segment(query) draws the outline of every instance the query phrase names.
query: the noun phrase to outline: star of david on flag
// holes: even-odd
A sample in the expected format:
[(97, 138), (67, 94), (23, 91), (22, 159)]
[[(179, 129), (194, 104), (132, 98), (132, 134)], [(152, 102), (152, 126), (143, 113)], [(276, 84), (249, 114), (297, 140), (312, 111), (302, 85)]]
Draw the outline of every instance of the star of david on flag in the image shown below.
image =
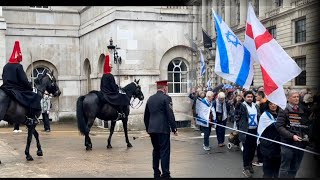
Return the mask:
[(246, 89), (249, 89), (252, 82), (253, 76), (253, 60), (250, 53), (247, 49), (233, 32), (221, 18), (221, 17), (212, 10), (212, 14), (215, 24), (217, 34), (216, 43), (217, 43), (215, 64), (215, 68), (214, 70), (216, 74), (225, 79), (235, 83), (240, 86)]

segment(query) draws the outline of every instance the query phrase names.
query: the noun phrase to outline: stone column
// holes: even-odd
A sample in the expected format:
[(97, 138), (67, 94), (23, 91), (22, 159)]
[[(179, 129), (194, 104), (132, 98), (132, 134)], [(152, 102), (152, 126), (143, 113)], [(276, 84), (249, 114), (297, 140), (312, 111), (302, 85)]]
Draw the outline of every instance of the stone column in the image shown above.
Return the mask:
[(225, 0), (225, 20), (226, 24), (230, 27), (230, 23), (232, 22), (230, 22), (231, 4), (230, 0)]
[(202, 14), (201, 18), (202, 16), (201, 21), (202, 27), (206, 32), (207, 30), (207, 17), (206, 19), (207, 11), (207, 7), (206, 0), (202, 0), (202, 4), (201, 5), (202, 9), (201, 16)]
[(247, 11), (248, 6), (247, 8), (248, 1), (244, 0), (240, 0), (239, 3), (240, 1), (240, 20), (239, 24), (242, 25), (244, 25), (246, 23)]
[[(0, 6), (0, 50), (1, 48), (0, 55), (0, 69), (4, 69), (3, 68), (7, 61), (6, 54), (6, 48), (5, 44), (6, 40), (5, 42), (6, 23), (2, 13), (2, 6)], [(2, 71), (0, 71), (0, 75), (1, 83), (2, 85)]]
[(265, 18), (265, 14), (267, 10), (267, 4), (266, 0), (259, 0), (259, 17), (264, 18)]
[(197, 38), (198, 25), (196, 24), (198, 24), (198, 20), (199, 12), (197, 10), (198, 6), (193, 6), (193, 17), (194, 15), (193, 20), (192, 28), (194, 29), (192, 31), (193, 35), (192, 33), (193, 40), (196, 40)]

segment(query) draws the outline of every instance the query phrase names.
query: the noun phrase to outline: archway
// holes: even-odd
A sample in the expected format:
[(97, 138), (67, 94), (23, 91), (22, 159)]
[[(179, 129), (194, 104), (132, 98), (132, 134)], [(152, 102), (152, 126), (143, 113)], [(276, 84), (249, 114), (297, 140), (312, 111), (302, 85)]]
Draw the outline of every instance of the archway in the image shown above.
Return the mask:
[(91, 90), (91, 77), (90, 79), (91, 71), (91, 67), (90, 63), (88, 59), (85, 59), (84, 64), (84, 73), (86, 78), (85, 89), (86, 93), (90, 92)]

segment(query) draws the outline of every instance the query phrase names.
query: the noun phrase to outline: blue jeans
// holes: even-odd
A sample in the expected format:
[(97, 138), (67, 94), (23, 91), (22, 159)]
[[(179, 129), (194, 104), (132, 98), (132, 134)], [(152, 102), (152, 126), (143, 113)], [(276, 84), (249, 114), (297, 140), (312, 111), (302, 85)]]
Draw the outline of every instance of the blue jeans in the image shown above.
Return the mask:
[[(216, 127), (216, 132), (218, 144), (223, 144), (225, 139), (225, 128), (218, 125)], [(222, 124), (220, 125), (226, 126), (226, 124), (227, 120), (223, 120), (225, 121), (217, 121), (217, 124)]]
[(295, 178), (296, 175), (301, 163), (304, 153), (303, 151), (295, 149), (289, 147), (281, 146), (281, 163), (279, 173), (279, 178)]
[(211, 133), (211, 130), (212, 126), (213, 125), (209, 124), (209, 127), (202, 127), (202, 131), (204, 134), (204, 145), (208, 147), (209, 147), (209, 137)]

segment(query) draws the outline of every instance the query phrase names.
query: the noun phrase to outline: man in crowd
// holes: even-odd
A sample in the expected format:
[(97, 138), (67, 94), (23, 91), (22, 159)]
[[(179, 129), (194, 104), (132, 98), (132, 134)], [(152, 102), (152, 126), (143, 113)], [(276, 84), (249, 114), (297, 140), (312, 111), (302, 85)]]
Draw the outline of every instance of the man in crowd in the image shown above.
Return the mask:
[[(256, 105), (253, 101), (253, 97), (254, 95), (252, 91), (247, 91), (245, 92), (244, 93), (244, 101), (241, 105), (239, 114), (240, 116), (239, 123), (238, 121), (239, 130), (250, 133), (250, 134), (257, 135), (258, 119), (259, 121), (260, 114), (258, 105)], [(256, 144), (257, 138), (254, 136), (248, 135), (243, 133), (239, 133), (239, 138), (243, 145), (243, 167), (244, 165), (243, 174), (247, 177), (251, 177), (254, 172), (252, 165), (252, 161), (253, 161), (257, 144), (257, 142)]]
[[(295, 90), (291, 90), (288, 94), (288, 103), (285, 110), (280, 109), (277, 120), (276, 126), (281, 138), (281, 142), (302, 148), (306, 148), (308, 141), (309, 121), (308, 117), (306, 113), (299, 103), (299, 93)], [(304, 153), (303, 151), (282, 145), (281, 148), (281, 163), (280, 167), (279, 176), (281, 178), (285, 177), (290, 178), (294, 178), (296, 175), (303, 157)]]
[[(213, 101), (213, 105), (216, 111), (216, 123), (221, 125), (226, 126), (228, 114), (229, 110), (230, 112), (230, 107), (228, 103), (226, 102), (225, 97), (225, 93), (223, 92), (219, 92), (217, 96), (217, 99)], [(218, 142), (218, 146), (221, 147), (225, 146), (224, 142), (225, 138), (225, 128), (218, 125), (216, 127), (216, 133)]]

